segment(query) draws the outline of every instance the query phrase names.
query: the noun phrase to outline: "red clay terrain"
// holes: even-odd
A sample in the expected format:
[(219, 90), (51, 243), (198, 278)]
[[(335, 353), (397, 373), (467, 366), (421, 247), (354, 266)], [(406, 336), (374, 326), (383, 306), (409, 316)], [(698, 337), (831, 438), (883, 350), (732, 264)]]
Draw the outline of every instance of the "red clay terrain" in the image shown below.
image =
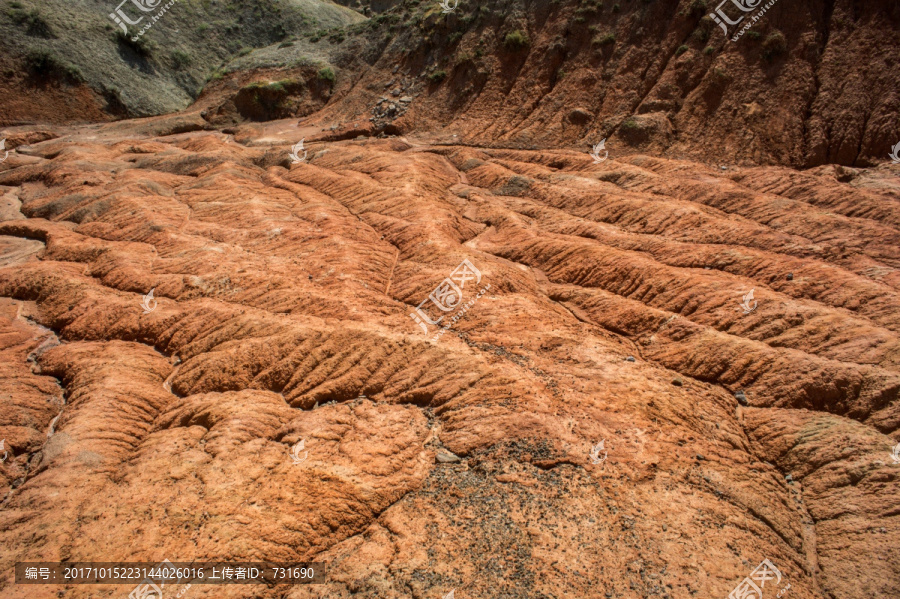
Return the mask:
[[(334, 31), (245, 53), (211, 79), (192, 107), (172, 114), (113, 122), (84, 82), (26, 90), (2, 123), (32, 122), (0, 131), (0, 414), (0, 597), (18, 599), (129, 597), (136, 585), (26, 585), (14, 583), (15, 562), (326, 562), (324, 585), (166, 586), (164, 598), (287, 599), (860, 599), (900, 597), (900, 168), (887, 154), (900, 141), (897, 4), (780, 0), (753, 37), (728, 43), (695, 2), (487, 2), (445, 14), (435, 3), (342, 1), (371, 18), (354, 31)], [(765, 560), (779, 572), (767, 580), (753, 574)], [(296, 58), (313, 46), (328, 63)], [(739, 593), (747, 582), (762, 585), (762, 595)]]
[[(890, 454), (899, 440), (900, 167), (857, 169), (718, 168), (642, 155), (596, 163), (587, 153), (490, 149), (441, 144), (424, 137), (319, 142), (332, 133), (302, 129), (294, 120), (161, 136), (188, 117), (176, 117), (9, 135), (20, 143), (2, 167), (3, 211), (1, 434), (11, 455), (3, 464), (0, 552), (5, 597), (124, 597), (129, 587), (11, 585), (15, 561), (312, 560), (331, 562), (323, 586), (192, 586), (189, 596), (224, 597), (464, 597), (724, 597), (765, 558), (778, 567), (791, 597), (892, 597), (900, 593), (899, 467)], [(468, 310), (441, 336), (426, 322), (427, 336), (410, 315), (418, 304), (433, 321), (441, 314), (427, 298), (465, 259), (481, 274), (461, 289)], [(291, 164), (291, 146), (304, 135), (306, 160)], [(302, 439), (309, 458), (295, 466), (289, 452)]]

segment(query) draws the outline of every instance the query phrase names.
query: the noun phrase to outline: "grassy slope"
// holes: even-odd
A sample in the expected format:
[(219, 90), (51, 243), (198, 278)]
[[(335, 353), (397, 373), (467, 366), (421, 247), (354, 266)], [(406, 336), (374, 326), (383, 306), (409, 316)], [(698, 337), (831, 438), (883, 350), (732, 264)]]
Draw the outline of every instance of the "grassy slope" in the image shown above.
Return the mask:
[[(59, 0), (3, 0), (0, 4), (0, 48), (3, 72), (7, 80), (4, 86), (41, 86), (52, 80), (54, 84), (73, 85), (82, 80), (113, 108), (118, 104), (132, 115), (149, 115), (176, 111), (190, 104), (210, 76), (225, 62), (250, 50), (322, 28), (331, 28), (365, 20), (358, 13), (332, 3), (320, 0), (244, 0), (240, 1), (180, 0), (135, 45), (117, 37), (118, 28), (108, 16), (119, 3), (114, 0), (84, 0), (76, 2)], [(134, 18), (141, 13), (129, 3), (123, 9)]]

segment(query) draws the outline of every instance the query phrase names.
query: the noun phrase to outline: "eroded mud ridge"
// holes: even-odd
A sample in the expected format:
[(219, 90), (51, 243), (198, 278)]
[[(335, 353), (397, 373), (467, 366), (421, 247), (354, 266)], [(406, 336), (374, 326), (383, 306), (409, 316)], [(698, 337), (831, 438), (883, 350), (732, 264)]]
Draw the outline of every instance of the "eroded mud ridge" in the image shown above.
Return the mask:
[[(596, 163), (586, 152), (479, 149), (405, 137), (328, 142), (306, 132), (306, 160), (293, 165), (287, 153), (301, 135), (292, 120), (236, 129), (155, 137), (128, 133), (129, 124), (54, 131), (33, 137), (2, 165), (0, 427), (9, 455), (3, 465), (0, 553), (4, 597), (119, 597), (131, 590), (123, 587), (28, 587), (10, 584), (14, 561), (311, 560), (331, 562), (327, 585), (303, 587), (193, 586), (189, 597), (332, 597), (503, 598), (724, 597), (766, 558), (783, 574), (764, 589), (766, 598), (787, 586), (793, 599), (900, 597), (900, 467), (890, 456), (900, 437), (900, 223), (898, 166), (852, 169), (718, 168), (640, 155)], [(478, 271), (458, 291), (444, 282), (465, 259)], [(429, 318), (453, 325), (445, 332), (409, 317), (418, 305)], [(455, 309), (443, 313), (428, 297), (438, 286), (452, 294), (436, 295)], [(304, 448), (296, 465), (290, 450), (302, 439)]]

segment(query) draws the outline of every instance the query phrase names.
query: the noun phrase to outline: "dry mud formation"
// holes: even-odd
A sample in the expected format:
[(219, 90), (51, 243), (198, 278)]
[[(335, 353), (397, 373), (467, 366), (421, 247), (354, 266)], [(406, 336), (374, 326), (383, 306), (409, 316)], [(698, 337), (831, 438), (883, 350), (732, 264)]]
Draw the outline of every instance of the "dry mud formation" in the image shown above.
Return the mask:
[[(164, 104), (147, 78), (130, 79), (112, 113), (90, 85), (104, 70), (81, 65), (85, 82), (14, 72), (0, 93), (0, 136), (10, 151), (0, 170), (0, 597), (18, 599), (127, 597), (135, 586), (14, 585), (13, 566), (18, 561), (315, 561), (329, 563), (325, 585), (176, 586), (165, 597), (251, 599), (724, 599), (766, 558), (781, 572), (764, 586), (764, 599), (900, 598), (900, 166), (885, 159), (899, 139), (900, 5), (886, 0), (778, 2), (754, 39), (728, 43), (695, 0), (598, 2), (491, 0), (444, 15), (436, 2), (343, 0), (320, 14), (352, 28), (313, 29), (228, 62), (200, 93), (200, 57), (189, 74), (168, 72), (158, 49), (108, 71), (114, 81), (133, 67), (182, 85)], [(197, 97), (195, 104), (171, 115), (99, 123), (168, 106)], [(153, 35), (171, 35), (186, 24), (174, 15)], [(203, 45), (205, 32), (192, 29), (181, 52)], [(44, 44), (60, 53), (67, 42), (61, 34)], [(211, 46), (205, 64), (233, 52)], [(604, 136), (610, 153), (587, 153)], [(206, 3), (184, 1), (194, 15)]]
[[(724, 597), (765, 558), (778, 567), (793, 599), (895, 597), (900, 593), (900, 467), (890, 456), (900, 437), (900, 209), (900, 166), (848, 169), (728, 168), (637, 155), (596, 163), (586, 152), (485, 149), (442, 144), (424, 137), (322, 141), (330, 132), (304, 130), (293, 120), (171, 135), (170, 118), (14, 133), (16, 148), (2, 167), (0, 430), (10, 456), (1, 466), (0, 553), (4, 597), (119, 597), (131, 588), (26, 586), (10, 584), (15, 561), (314, 560), (330, 562), (327, 585), (301, 587), (192, 586), (190, 597), (444, 597), (569, 598)], [(468, 310), (438, 339), (409, 315), (465, 259), (480, 272), (461, 289)], [(304, 135), (307, 159), (292, 165), (288, 151)], [(289, 450), (302, 439), (308, 458), (294, 465)]]

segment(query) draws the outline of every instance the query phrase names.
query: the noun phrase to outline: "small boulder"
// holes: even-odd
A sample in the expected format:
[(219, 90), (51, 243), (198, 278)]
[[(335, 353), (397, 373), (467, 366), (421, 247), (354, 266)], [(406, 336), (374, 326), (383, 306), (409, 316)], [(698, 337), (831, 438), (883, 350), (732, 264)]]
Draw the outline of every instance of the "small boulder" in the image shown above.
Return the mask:
[(743, 390), (739, 390), (735, 393), (735, 397), (740, 404), (744, 406), (748, 406), (749, 402), (744, 391)]

